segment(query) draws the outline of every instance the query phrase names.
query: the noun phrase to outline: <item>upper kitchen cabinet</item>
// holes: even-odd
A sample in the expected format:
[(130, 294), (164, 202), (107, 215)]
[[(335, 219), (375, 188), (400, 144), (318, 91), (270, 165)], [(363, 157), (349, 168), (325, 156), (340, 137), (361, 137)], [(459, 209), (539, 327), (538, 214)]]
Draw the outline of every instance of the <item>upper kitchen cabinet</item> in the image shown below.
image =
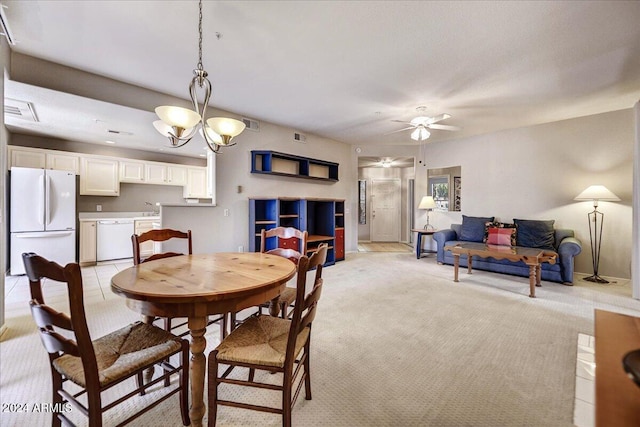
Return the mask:
[(119, 174), (119, 160), (102, 157), (92, 157), (86, 156), (81, 159), (80, 180), (80, 195), (117, 196), (119, 196), (120, 189)]
[(150, 184), (160, 184), (164, 185), (167, 184), (167, 165), (158, 163), (145, 163), (145, 181)]
[(119, 160), (119, 177), (120, 182), (126, 182), (139, 183), (144, 182), (145, 178), (145, 164), (142, 162), (127, 160)]
[(10, 160), (9, 167), (13, 167), (46, 168), (46, 152), (40, 150), (25, 148), (8, 147)]
[(183, 194), (185, 198), (211, 198), (211, 194), (208, 190), (207, 179), (207, 168), (203, 167), (187, 167), (187, 184), (184, 188), (184, 192)]
[(79, 156), (69, 153), (65, 153), (52, 151), (46, 153), (46, 169), (69, 171), (79, 175)]
[(180, 186), (187, 186), (187, 168), (183, 166), (175, 165), (167, 165), (167, 184), (171, 185)]
[(52, 150), (45, 150), (26, 147), (20, 147), (8, 146), (9, 158), (8, 167), (22, 167), (48, 169), (68, 171), (79, 174), (79, 159), (76, 154)]

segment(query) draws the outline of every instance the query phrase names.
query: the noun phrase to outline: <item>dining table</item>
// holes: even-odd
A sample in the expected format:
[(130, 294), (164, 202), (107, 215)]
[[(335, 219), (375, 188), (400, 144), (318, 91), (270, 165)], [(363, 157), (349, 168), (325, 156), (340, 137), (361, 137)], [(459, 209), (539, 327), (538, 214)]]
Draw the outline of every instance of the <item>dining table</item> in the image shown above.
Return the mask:
[(192, 255), (182, 255), (145, 262), (128, 268), (114, 275), (111, 280), (111, 288), (114, 293), (124, 297), (129, 308), (141, 314), (145, 322), (151, 322), (157, 317), (187, 317), (191, 352), (190, 369), (191, 404), (189, 413), (192, 426), (200, 427), (206, 410), (204, 403), (204, 387), (206, 364), (205, 350), (207, 345), (205, 335), (208, 315), (232, 313), (270, 301), (272, 310), (277, 315), (277, 299), (288, 281), (296, 272), (296, 265), (286, 258), (262, 253), (247, 252), (243, 253), (216, 253)]

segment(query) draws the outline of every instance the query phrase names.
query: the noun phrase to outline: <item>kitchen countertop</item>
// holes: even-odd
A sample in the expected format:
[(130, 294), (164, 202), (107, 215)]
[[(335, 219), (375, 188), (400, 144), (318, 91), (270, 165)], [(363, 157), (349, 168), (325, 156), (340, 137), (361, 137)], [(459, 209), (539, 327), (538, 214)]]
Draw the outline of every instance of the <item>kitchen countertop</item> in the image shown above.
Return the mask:
[(79, 212), (78, 217), (80, 222), (86, 221), (109, 220), (125, 219), (140, 220), (160, 220), (160, 215), (153, 212)]

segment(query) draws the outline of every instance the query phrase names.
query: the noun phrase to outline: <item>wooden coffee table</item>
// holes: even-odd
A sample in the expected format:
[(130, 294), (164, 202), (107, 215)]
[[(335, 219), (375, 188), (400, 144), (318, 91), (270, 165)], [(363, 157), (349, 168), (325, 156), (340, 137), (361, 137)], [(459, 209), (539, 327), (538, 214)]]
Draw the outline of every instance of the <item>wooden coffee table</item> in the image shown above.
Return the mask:
[(530, 297), (535, 299), (535, 286), (541, 287), (541, 263), (546, 262), (551, 264), (555, 264), (558, 255), (556, 252), (544, 249), (490, 245), (482, 243), (470, 242), (444, 246), (444, 250), (451, 251), (454, 257), (454, 282), (458, 282), (459, 263), (460, 255), (466, 255), (468, 262), (468, 274), (472, 274), (472, 261), (474, 255), (483, 258), (505, 259), (516, 262), (522, 261), (529, 266)]

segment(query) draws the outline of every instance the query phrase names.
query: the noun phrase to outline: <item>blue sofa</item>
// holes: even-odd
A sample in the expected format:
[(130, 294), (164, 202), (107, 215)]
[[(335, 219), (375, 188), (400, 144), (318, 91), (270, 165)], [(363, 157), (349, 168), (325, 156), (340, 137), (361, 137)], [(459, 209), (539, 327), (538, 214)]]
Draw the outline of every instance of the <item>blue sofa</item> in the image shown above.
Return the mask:
[[(581, 253), (582, 247), (580, 241), (574, 237), (574, 230), (564, 229), (555, 229), (555, 240), (554, 247), (559, 256), (558, 260), (555, 264), (543, 263), (541, 267), (541, 280), (558, 282), (568, 285), (573, 285), (574, 257)], [(441, 230), (433, 233), (433, 239), (437, 244), (437, 263), (454, 265), (454, 255), (449, 251), (444, 251), (445, 246), (465, 242), (460, 240), (462, 224), (452, 224), (450, 229)], [(527, 277), (529, 276), (529, 267), (523, 262), (514, 262), (506, 260), (497, 260), (493, 258), (485, 258), (473, 257), (473, 268), (478, 269)], [(460, 255), (460, 266), (467, 267), (467, 255)]]

